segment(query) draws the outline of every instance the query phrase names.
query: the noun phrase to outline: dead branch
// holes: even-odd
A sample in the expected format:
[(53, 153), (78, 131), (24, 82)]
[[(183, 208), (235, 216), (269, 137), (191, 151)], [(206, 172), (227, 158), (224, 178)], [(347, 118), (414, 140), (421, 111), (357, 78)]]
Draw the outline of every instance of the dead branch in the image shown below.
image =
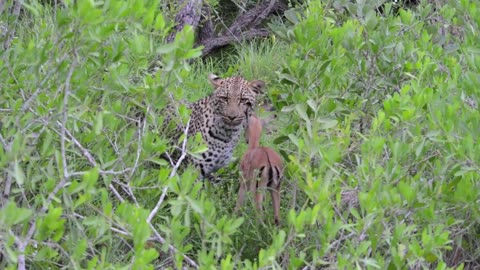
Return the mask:
[[(157, 203), (148, 216), (146, 221), (150, 226), (152, 230), (157, 241), (158, 241), (162, 244), (166, 243), (165, 239), (161, 236), (151, 222), (151, 221), (158, 211), (165, 198), (167, 190), (168, 190), (168, 186), (165, 186), (162, 191), (162, 193)], [(190, 119), (189, 119), (184, 130), (184, 137), (182, 145), (182, 152), (180, 157), (177, 161), (169, 176), (170, 179), (175, 176), (178, 169), (182, 162), (185, 158), (187, 154), (186, 145), (187, 141), (187, 137), (190, 123)], [(197, 263), (186, 255), (182, 254), (183, 258), (189, 265), (195, 269), (198, 269), (199, 267)], [(175, 254), (179, 252), (175, 247), (169, 244), (169, 250)]]
[(254, 7), (240, 14), (229, 27), (221, 19), (220, 21), (224, 29), (220, 34), (216, 34), (211, 14), (212, 10), (219, 17), (216, 11), (207, 5), (201, 0), (179, 0), (180, 4), (184, 6), (175, 17), (176, 26), (167, 38), (167, 42), (172, 42), (177, 34), (186, 24), (191, 25), (193, 29), (197, 32), (196, 44), (205, 46), (201, 56), (207, 55), (215, 49), (234, 43), (252, 39), (256, 37), (263, 37), (268, 36), (268, 32), (266, 28), (258, 28), (271, 14), (283, 12), (287, 7), (281, 0), (265, 0)]
[(0, 2), (0, 16), (3, 12), (5, 7), (5, 2), (7, 2), (3, 0), (1, 1)]
[[(65, 83), (64, 89), (63, 112), (63, 120), (62, 118), (63, 126), (61, 132), (61, 149), (63, 172), (63, 176), (59, 183), (55, 187), (52, 192), (48, 195), (47, 200), (38, 213), (39, 215), (44, 213), (47, 211), (48, 207), (58, 192), (64, 187), (68, 180), (70, 176), (67, 169), (66, 155), (65, 136), (65, 124), (67, 120), (67, 116), (68, 98), (70, 94), (70, 87), (71, 79), (77, 63), (75, 58), (69, 69)], [(36, 222), (32, 219), (30, 227), (24, 239), (17, 241), (17, 247), (19, 252), (18, 261), (18, 270), (24, 270), (26, 265), (25, 262), (25, 250), (31, 239), (36, 229)]]
[[(3, 45), (3, 47), (5, 50), (9, 48), (13, 39), (15, 35), (15, 24), (19, 17), (22, 4), (22, 1), (18, 0), (15, 0), (12, 14), (15, 18), (15, 23), (14, 21), (13, 25), (8, 26), (8, 32), (7, 34), (8, 36)], [(2, 4), (2, 9), (4, 8)]]
[(271, 33), (266, 29), (253, 29), (242, 33), (240, 37), (234, 35), (230, 35), (222, 36), (205, 40), (200, 44), (204, 46), (202, 56), (208, 55), (210, 53), (214, 50), (221, 47), (228, 45), (238, 40), (243, 41), (248, 40), (259, 37), (266, 37)]
[(268, 1), (265, 1), (244, 13), (238, 16), (235, 20), (227, 30), (223, 32), (223, 35), (229, 34), (238, 35), (242, 34), (242, 29), (251, 29), (258, 26), (261, 23), (273, 12), (278, 10), (285, 9), (284, 5), (277, 0), (272, 0)]
[(176, 34), (183, 29), (186, 24), (191, 25), (193, 29), (197, 28), (200, 21), (201, 16), (201, 12), (203, 4), (203, 0), (181, 0), (178, 5), (184, 7), (176, 14), (175, 19), (176, 25), (173, 32), (167, 37), (167, 42), (172, 42), (175, 38)]
[(203, 40), (209, 39), (214, 37), (215, 35), (214, 24), (213, 24), (211, 12), (209, 7), (205, 5), (202, 9), (202, 18), (203, 18), (200, 24), (200, 29), (198, 35), (198, 39), (199, 43)]
[[(154, 239), (162, 244), (166, 244), (166, 240), (164, 239), (150, 222), (150, 221), (158, 210), (166, 194), (168, 187), (164, 187), (163, 191), (158, 203), (149, 215), (147, 221), (151, 228), (154, 233)], [(90, 152), (84, 147), (81, 144), (66, 128), (65, 132), (74, 144), (77, 147), (81, 150), (84, 156), (89, 162), (94, 167), (98, 164)], [(182, 155), (178, 161), (176, 165), (172, 170), (170, 177), (173, 177), (178, 169), (181, 163), (186, 156), (186, 139), (184, 139), (182, 147)], [(190, 258), (186, 255), (182, 254), (185, 261), (193, 268), (198, 269), (198, 265)], [(125, 201), (111, 183), (109, 187), (117, 197), (121, 201)], [(169, 250), (174, 253), (180, 252), (172, 245), (168, 243)], [(189, 121), (184, 131), (188, 133)], [(62, 123), (58, 122), (57, 123), (62, 129)]]
[[(190, 119), (189, 119), (186, 125), (186, 127), (184, 131), (184, 137), (182, 145), (182, 153), (180, 157), (176, 163), (169, 176), (169, 178), (171, 178), (176, 175), (176, 172), (184, 159), (185, 159), (187, 153), (186, 148), (187, 137), (190, 123)], [(149, 224), (158, 211), (159, 208), (163, 201), (169, 186), (165, 186), (159, 199), (159, 200), (154, 208), (150, 213), (147, 219), (147, 221)]]

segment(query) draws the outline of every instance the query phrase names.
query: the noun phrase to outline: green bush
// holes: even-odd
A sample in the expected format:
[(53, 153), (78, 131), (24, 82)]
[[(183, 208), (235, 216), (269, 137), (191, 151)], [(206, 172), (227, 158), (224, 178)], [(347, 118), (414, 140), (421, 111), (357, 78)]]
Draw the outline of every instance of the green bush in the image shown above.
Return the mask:
[[(477, 7), (468, 1), (454, 2), (441, 6), (423, 3), (415, 10), (399, 10), (398, 16), (389, 15), (379, 16), (371, 10), (354, 19), (339, 14), (321, 3), (312, 1), (303, 13), (291, 11), (291, 26), (275, 27), (277, 35), (291, 44), (279, 76), (279, 92), (274, 101), (284, 111), (289, 111), (291, 125), (285, 130), (294, 153), (290, 155), (289, 171), (291, 176), (320, 211), (307, 236), (320, 242), (310, 254), (314, 266), (324, 264), (338, 268), (442, 268), (470, 261), (464, 267), (475, 267), (478, 262), (478, 187), (478, 144), (475, 134), (479, 131), (478, 92), (475, 86), (478, 78), (479, 57), (477, 48), (478, 15)], [(301, 211), (290, 215), (292, 225), (303, 215)], [(291, 248), (297, 257), (304, 255), (296, 248)], [(299, 226), (303, 230), (309, 227)]]
[[(479, 198), (480, 148), (477, 135), (480, 128), (479, 100), (480, 57), (478, 48), (480, 16), (477, 3), (469, 1), (424, 2), (409, 10), (385, 4), (380, 15), (371, 1), (310, 1), (285, 13), (286, 22), (272, 22), (270, 26), (274, 34), (267, 40), (236, 46), (236, 54), (200, 61), (200, 48), (194, 48), (195, 33), (187, 26), (170, 45), (164, 42), (173, 24), (158, 1), (139, 1), (64, 1), (64, 5), (56, 8), (26, 1), (19, 18), (2, 12), (0, 23), (16, 31), (10, 47), (0, 52), (0, 165), (2, 169), (0, 222), (1, 268), (134, 269), (172, 268), (231, 269), (300, 268), (359, 269), (473, 269), (479, 265)], [(276, 148), (285, 158), (286, 168), (282, 194), (282, 226), (274, 228), (269, 207), (262, 222), (248, 206), (241, 218), (233, 215), (238, 173), (236, 160), (220, 174), (225, 183), (204, 188), (196, 180), (197, 173), (184, 166), (179, 168), (160, 158), (160, 153), (170, 152), (173, 147), (162, 128), (165, 105), (183, 99), (196, 100), (211, 91), (206, 78), (209, 72), (219, 72), (226, 76), (239, 73), (247, 77), (267, 80), (268, 88), (264, 102), (270, 101), (276, 109), (277, 119), (269, 124), (262, 143)], [(188, 152), (202, 151), (197, 138), (188, 138)], [(187, 122), (189, 112), (180, 105), (180, 121)], [(239, 145), (235, 157), (240, 157), (246, 145)], [(9, 35), (0, 35), (2, 45)], [(259, 115), (269, 114), (258, 108)]]

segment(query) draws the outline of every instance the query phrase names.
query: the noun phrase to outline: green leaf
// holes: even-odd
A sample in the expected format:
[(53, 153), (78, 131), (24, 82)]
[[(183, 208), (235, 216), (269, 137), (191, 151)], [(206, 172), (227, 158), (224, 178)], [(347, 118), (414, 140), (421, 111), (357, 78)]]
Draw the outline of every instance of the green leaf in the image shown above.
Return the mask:
[(103, 128), (103, 112), (98, 112), (96, 116), (96, 120), (94, 126), (94, 131), (96, 135), (99, 135), (101, 132)]
[(157, 30), (164, 30), (165, 28), (165, 24), (166, 26), (165, 21), (163, 15), (160, 13), (156, 15), (154, 27)]
[(317, 121), (318, 122), (321, 124), (320, 127), (322, 129), (327, 129), (335, 127), (338, 123), (338, 121), (334, 119), (324, 118), (318, 118)]
[(174, 51), (176, 47), (177, 46), (173, 43), (167, 43), (162, 45), (158, 47), (157, 46), (156, 52), (159, 54), (168, 54)]
[(18, 160), (15, 160), (14, 169), (14, 177), (16, 181), (16, 183), (20, 186), (22, 186), (24, 183), (25, 179), (25, 175), (23, 170)]
[[(37, 5), (35, 4), (31, 5), (24, 2), (22, 2), (22, 5), (36, 17), (38, 17), (40, 14), (39, 9), (41, 9), (41, 5)], [(34, 2), (32, 3), (37, 3), (35, 2)]]
[(401, 181), (398, 184), (399, 191), (409, 204), (412, 203), (416, 195), (412, 187), (407, 183)]
[(20, 223), (24, 222), (32, 216), (33, 212), (32, 210), (25, 208), (18, 208), (15, 202), (9, 201), (6, 206), (2, 209), (0, 211), (0, 225), (4, 224), (7, 227)]
[(277, 145), (289, 140), (289, 137), (285, 135), (281, 136), (280, 136), (274, 139), (273, 142), (273, 143)]
[(3, 246), (6, 250), (8, 257), (12, 263), (13, 262), (15, 265), (18, 261), (17, 254), (11, 249), (9, 245), (3, 245)]
[(204, 48), (203, 46), (199, 46), (199, 47), (192, 49), (189, 50), (184, 56), (185, 59), (197, 58), (201, 56), (202, 54), (202, 49)]
[(197, 155), (205, 152), (208, 151), (208, 146), (204, 144), (201, 145), (194, 149), (190, 152), (188, 153), (192, 154)]
[(295, 109), (298, 114), (304, 121), (309, 122), (310, 122), (310, 120), (307, 114), (304, 106), (302, 105), (304, 104), (296, 104), (295, 107)]
[(83, 180), (85, 184), (86, 182), (87, 188), (92, 188), (94, 187), (97, 180), (98, 180), (99, 174), (99, 170), (100, 172), (99, 166), (97, 166), (88, 171), (83, 175)]

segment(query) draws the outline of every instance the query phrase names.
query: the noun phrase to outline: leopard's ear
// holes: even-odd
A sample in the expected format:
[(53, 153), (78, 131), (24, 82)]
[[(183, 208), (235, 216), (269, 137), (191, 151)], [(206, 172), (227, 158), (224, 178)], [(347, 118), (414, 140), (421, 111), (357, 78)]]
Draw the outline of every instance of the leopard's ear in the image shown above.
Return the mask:
[(218, 88), (221, 85), (222, 81), (220, 77), (214, 74), (210, 74), (209, 73), (208, 78), (210, 82), (214, 87), (214, 88)]
[(249, 86), (254, 93), (257, 94), (257, 95), (262, 93), (265, 87), (265, 82), (261, 80), (257, 80), (249, 82)]

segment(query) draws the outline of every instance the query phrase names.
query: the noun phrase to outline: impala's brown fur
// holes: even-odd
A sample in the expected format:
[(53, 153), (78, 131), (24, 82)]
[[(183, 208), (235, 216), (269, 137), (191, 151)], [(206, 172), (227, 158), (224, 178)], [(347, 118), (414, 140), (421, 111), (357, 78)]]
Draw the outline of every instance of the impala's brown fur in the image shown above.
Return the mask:
[[(249, 146), (247, 151), (244, 155), (241, 162), (241, 178), (239, 192), (235, 211), (237, 212), (242, 205), (244, 200), (245, 192), (247, 189), (255, 195), (255, 202), (258, 210), (262, 213), (262, 205), (264, 197), (263, 192), (256, 189), (267, 187), (271, 193), (274, 212), (275, 223), (278, 225), (280, 221), (280, 193), (281, 180), (283, 176), (283, 162), (281, 158), (273, 149), (266, 147), (260, 147), (259, 142), (262, 130), (262, 122), (255, 116), (253, 115), (248, 118), (248, 126), (246, 132), (247, 141)], [(258, 176), (261, 178), (257, 181)]]

